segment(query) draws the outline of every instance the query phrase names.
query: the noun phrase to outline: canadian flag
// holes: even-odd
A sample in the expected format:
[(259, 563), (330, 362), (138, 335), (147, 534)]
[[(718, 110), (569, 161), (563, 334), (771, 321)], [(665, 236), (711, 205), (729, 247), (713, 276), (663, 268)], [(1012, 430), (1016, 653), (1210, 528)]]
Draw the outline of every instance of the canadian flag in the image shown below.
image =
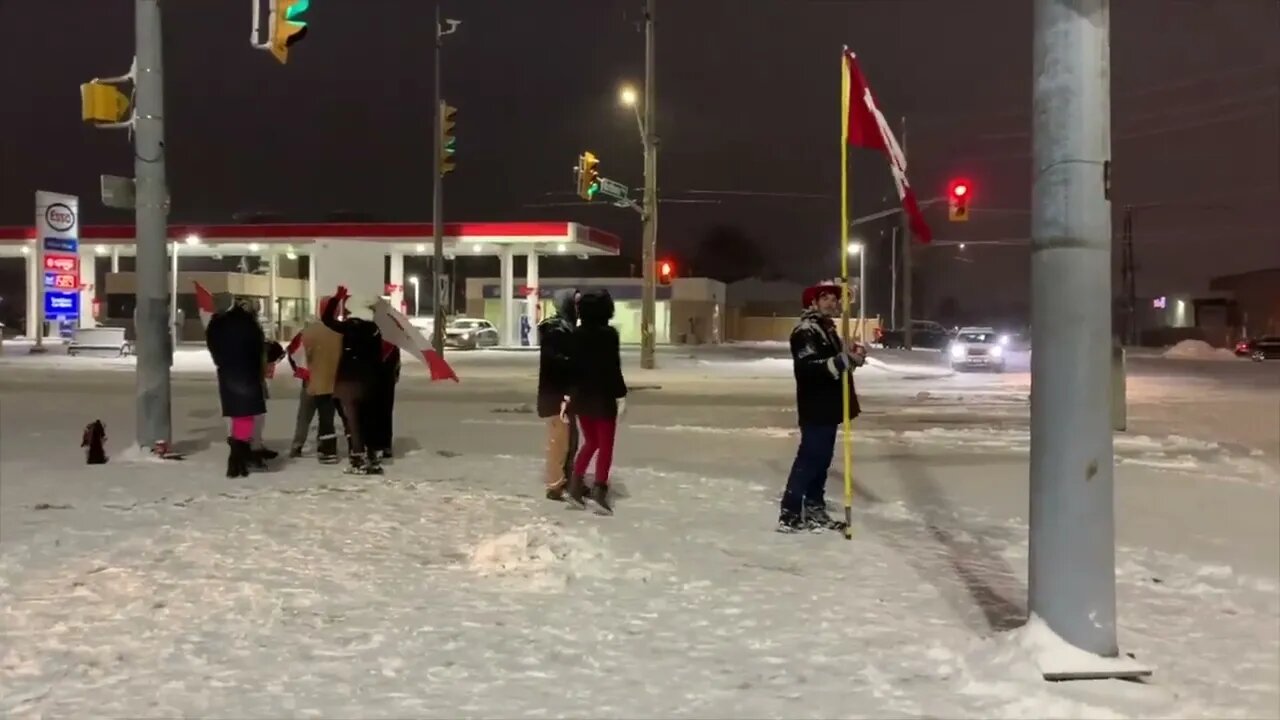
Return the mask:
[(286, 356), (292, 368), (294, 377), (299, 379), (305, 382), (309, 380), (309, 370), (307, 364), (305, 348), (303, 342), (302, 333), (298, 332), (292, 339), (286, 349)]
[(215, 313), (215, 305), (213, 295), (198, 282), (194, 282), (195, 292), (198, 312), (203, 328), (207, 329), (210, 320)]
[(432, 381), (443, 380), (452, 380), (459, 383), (459, 378), (446, 360), (434, 351), (418, 329), (411, 324), (406, 316), (398, 311), (385, 299), (379, 299), (373, 307), (375, 323), (385, 341), (422, 359), (429, 371)]
[(878, 106), (857, 61), (855, 53), (846, 47), (843, 52), (843, 90), (842, 95), (846, 120), (844, 134), (845, 144), (880, 151), (888, 156), (890, 167), (903, 208), (914, 236), (922, 243), (930, 243), (933, 235), (923, 216), (906, 174), (906, 158), (884, 116)]

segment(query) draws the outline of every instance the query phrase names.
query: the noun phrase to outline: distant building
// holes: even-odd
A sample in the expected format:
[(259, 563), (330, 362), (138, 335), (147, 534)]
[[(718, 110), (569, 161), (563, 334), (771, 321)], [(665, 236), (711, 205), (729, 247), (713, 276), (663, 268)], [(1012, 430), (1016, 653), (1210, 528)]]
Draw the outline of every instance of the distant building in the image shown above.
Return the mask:
[(1230, 294), (1234, 301), (1238, 319), (1236, 324), (1241, 334), (1248, 337), (1280, 334), (1280, 268), (1271, 268), (1213, 278), (1210, 283), (1211, 290)]

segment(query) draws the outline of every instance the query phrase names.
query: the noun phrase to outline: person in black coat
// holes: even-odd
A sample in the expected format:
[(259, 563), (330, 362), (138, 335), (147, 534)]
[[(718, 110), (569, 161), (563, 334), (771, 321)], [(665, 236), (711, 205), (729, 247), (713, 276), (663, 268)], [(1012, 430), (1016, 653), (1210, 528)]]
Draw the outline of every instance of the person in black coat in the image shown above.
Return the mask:
[(842, 383), (847, 380), (850, 386), (850, 418), (856, 417), (860, 410), (851, 375), (853, 369), (865, 363), (865, 349), (855, 346), (851, 351), (837, 334), (832, 316), (838, 312), (841, 286), (824, 282), (807, 289), (802, 297), (806, 308), (790, 336), (796, 391), (797, 411), (801, 440), (782, 498), (778, 529), (784, 532), (823, 528), (842, 529), (844, 524), (833, 520), (826, 511), (825, 486), (834, 451), (836, 436), (844, 417)]
[(557, 313), (539, 322), (538, 329), (540, 356), (536, 403), (538, 416), (547, 422), (544, 481), (548, 500), (561, 500), (573, 471), (573, 464), (579, 440), (576, 418), (568, 404), (575, 378), (573, 342), (580, 294), (574, 288), (556, 291), (553, 299)]
[(613, 512), (608, 495), (608, 484), (618, 420), (625, 412), (627, 388), (621, 369), (619, 335), (609, 323), (614, 313), (614, 304), (609, 292), (602, 290), (581, 295), (578, 308), (580, 323), (573, 336), (575, 376), (569, 403), (581, 423), (582, 443), (568, 487), (569, 498), (577, 505), (584, 506), (587, 493), (584, 477), (594, 455), (596, 460), (595, 482), (591, 494), (594, 501), (607, 513)]
[(383, 340), (377, 325), (371, 320), (371, 308), (357, 304), (344, 319), (338, 320), (338, 311), (348, 297), (345, 287), (340, 287), (320, 317), (326, 326), (342, 335), (343, 351), (338, 366), (334, 395), (342, 407), (344, 424), (348, 434), (350, 474), (381, 474), (383, 470), (377, 453), (368, 453), (367, 443), (369, 430), (378, 431), (377, 404), (374, 400), (379, 374), (383, 372)]
[(234, 303), (226, 310), (212, 316), (206, 329), (206, 343), (215, 365), (222, 415), (231, 419), (231, 431), (228, 443), (230, 450), (227, 469), (227, 477), (243, 477), (249, 475), (249, 465), (254, 462), (251, 445), (254, 429), (254, 418), (266, 412), (264, 385), (266, 339), (255, 315), (242, 304)]
[(382, 345), (382, 359), (370, 385), (370, 401), (369, 414), (372, 425), (365, 434), (367, 442), (369, 455), (381, 459), (392, 458), (394, 404), (396, 387), (401, 373), (401, 349), (384, 341)]

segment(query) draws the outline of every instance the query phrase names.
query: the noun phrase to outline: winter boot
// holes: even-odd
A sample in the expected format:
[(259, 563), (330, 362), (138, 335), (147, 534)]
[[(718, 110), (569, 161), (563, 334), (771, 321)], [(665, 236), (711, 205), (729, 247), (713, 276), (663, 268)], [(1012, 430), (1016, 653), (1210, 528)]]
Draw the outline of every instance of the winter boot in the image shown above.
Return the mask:
[(337, 439), (333, 437), (319, 440), (317, 444), (317, 455), (318, 461), (322, 464), (337, 464), (340, 460), (337, 447)]
[(579, 508), (585, 508), (586, 504), (585, 500), (589, 491), (585, 484), (583, 476), (575, 473), (569, 477), (566, 489), (568, 500), (574, 505)]
[(364, 453), (351, 453), (349, 457), (349, 466), (343, 471), (347, 474), (355, 474), (360, 475), (367, 474), (368, 464), (366, 457)]
[(302, 457), (304, 453), (304, 449), (303, 446), (298, 445), (296, 446), (291, 446), (288, 453), (288, 458), (293, 459), (297, 459)]
[(829, 514), (824, 503), (806, 503), (804, 507), (804, 524), (811, 529), (818, 530), (824, 529), (841, 530), (845, 529), (845, 523), (834, 519)]
[(559, 502), (564, 500), (565, 490), (568, 483), (567, 479), (562, 478), (556, 485), (547, 487), (546, 490), (546, 499)]
[(599, 506), (601, 514), (613, 515), (613, 507), (608, 497), (609, 491), (608, 485), (597, 483), (592, 490), (592, 500)]
[(226, 474), (228, 478), (248, 477), (249, 473), (249, 467), (248, 462), (251, 449), (249, 443), (233, 438), (228, 438), (229, 453)]
[(374, 475), (380, 475), (384, 474), (384, 470), (381, 464), (379, 453), (375, 452), (371, 452), (368, 456), (365, 465), (365, 474)]
[(389, 460), (394, 459), (393, 451), (390, 449), (383, 449), (379, 455), (380, 459), (385, 460)]

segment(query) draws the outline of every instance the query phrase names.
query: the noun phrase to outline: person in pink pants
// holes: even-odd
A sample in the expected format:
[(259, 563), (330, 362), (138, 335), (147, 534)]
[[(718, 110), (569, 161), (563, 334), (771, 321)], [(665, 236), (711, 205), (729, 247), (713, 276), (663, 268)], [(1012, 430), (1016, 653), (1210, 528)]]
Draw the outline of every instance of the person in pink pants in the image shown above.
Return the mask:
[(591, 498), (605, 513), (613, 513), (609, 494), (609, 480), (618, 421), (625, 412), (627, 388), (621, 369), (619, 335), (609, 323), (614, 314), (614, 304), (608, 292), (601, 290), (582, 295), (578, 306), (580, 325), (574, 332), (574, 382), (568, 406), (580, 421), (582, 442), (567, 489), (570, 501), (583, 508), (588, 492), (584, 477), (594, 457), (595, 463), (594, 484), (590, 491)]

